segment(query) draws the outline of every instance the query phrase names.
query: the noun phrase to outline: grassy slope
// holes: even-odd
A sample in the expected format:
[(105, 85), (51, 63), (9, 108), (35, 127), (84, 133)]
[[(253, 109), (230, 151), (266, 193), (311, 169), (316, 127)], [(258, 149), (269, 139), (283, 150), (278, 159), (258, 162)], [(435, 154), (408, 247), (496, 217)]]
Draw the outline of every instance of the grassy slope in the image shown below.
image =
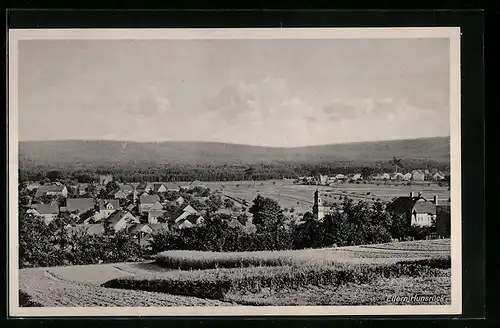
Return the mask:
[(150, 163), (163, 164), (175, 163), (228, 164), (237, 163), (252, 164), (258, 162), (282, 162), (315, 163), (329, 161), (342, 161), (360, 165), (377, 161), (390, 161), (394, 156), (405, 159), (428, 159), (443, 163), (449, 163), (449, 137), (438, 137), (409, 140), (382, 141), (290, 148), (263, 147), (222, 143), (202, 142), (149, 142), (145, 143), (114, 141), (82, 141), (78, 140), (58, 141), (25, 141), (19, 143), (20, 160), (22, 165), (31, 165), (35, 164), (44, 165), (81, 164), (104, 165), (115, 164), (126, 165)]

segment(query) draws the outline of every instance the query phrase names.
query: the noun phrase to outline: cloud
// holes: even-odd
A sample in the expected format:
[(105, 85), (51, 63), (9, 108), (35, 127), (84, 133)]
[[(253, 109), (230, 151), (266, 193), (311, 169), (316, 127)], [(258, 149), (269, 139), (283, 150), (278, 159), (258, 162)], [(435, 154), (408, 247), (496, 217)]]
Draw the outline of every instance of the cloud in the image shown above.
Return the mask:
[(130, 114), (135, 115), (142, 118), (153, 117), (158, 115), (162, 115), (170, 112), (171, 108), (171, 104), (169, 99), (155, 88), (152, 88), (137, 98), (130, 101), (125, 104), (125, 111)]

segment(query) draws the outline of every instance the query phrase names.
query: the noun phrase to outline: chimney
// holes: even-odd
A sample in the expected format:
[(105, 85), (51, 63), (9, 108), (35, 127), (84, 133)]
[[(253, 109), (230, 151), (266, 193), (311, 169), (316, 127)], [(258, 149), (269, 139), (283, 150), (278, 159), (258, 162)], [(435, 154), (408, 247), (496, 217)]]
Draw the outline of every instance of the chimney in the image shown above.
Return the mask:
[(433, 198), (434, 199), (434, 203), (437, 207), (438, 203), (438, 196), (436, 195), (435, 194)]

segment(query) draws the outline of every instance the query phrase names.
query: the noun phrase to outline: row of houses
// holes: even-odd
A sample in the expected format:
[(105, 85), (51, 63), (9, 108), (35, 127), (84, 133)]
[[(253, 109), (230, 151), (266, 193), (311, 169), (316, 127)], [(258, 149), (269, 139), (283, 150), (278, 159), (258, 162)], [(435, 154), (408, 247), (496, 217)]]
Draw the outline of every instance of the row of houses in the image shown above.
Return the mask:
[[(388, 180), (411, 181), (444, 181), (449, 174), (439, 171), (432, 172), (429, 170), (413, 170), (412, 172), (404, 173), (397, 172), (393, 173), (383, 173), (371, 175), (367, 180)], [(366, 179), (361, 173), (356, 173), (347, 175), (339, 174), (333, 176), (323, 175), (319, 175), (315, 177), (299, 177), (299, 181), (306, 183), (314, 183), (324, 185), (328, 185), (339, 182), (350, 181), (358, 181)]]

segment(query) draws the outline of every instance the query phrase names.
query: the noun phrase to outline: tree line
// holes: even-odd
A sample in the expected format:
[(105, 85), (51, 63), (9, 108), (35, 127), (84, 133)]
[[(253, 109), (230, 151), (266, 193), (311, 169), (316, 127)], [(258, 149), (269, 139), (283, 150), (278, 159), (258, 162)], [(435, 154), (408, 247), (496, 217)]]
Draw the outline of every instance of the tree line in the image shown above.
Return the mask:
[[(386, 172), (392, 172), (394, 168), (391, 161), (385, 162), (376, 162), (360, 165), (353, 162), (334, 162), (310, 164), (304, 163), (289, 163), (283, 162), (261, 163), (251, 165), (237, 164), (197, 164), (124, 166), (119, 165), (111, 166), (102, 166), (82, 165), (62, 167), (38, 165), (23, 165), (19, 171), (19, 178), (26, 181), (53, 181), (57, 179), (70, 179), (80, 183), (97, 182), (100, 174), (111, 174), (120, 182), (138, 182), (145, 181), (149, 182), (160, 181), (170, 182), (199, 180), (204, 181), (218, 181), (267, 180), (287, 178), (295, 179), (301, 176), (313, 176), (319, 174), (328, 175), (341, 174), (368, 173), (372, 174)], [(447, 171), (449, 165), (426, 160), (406, 160), (405, 165), (408, 170), (429, 167)]]

